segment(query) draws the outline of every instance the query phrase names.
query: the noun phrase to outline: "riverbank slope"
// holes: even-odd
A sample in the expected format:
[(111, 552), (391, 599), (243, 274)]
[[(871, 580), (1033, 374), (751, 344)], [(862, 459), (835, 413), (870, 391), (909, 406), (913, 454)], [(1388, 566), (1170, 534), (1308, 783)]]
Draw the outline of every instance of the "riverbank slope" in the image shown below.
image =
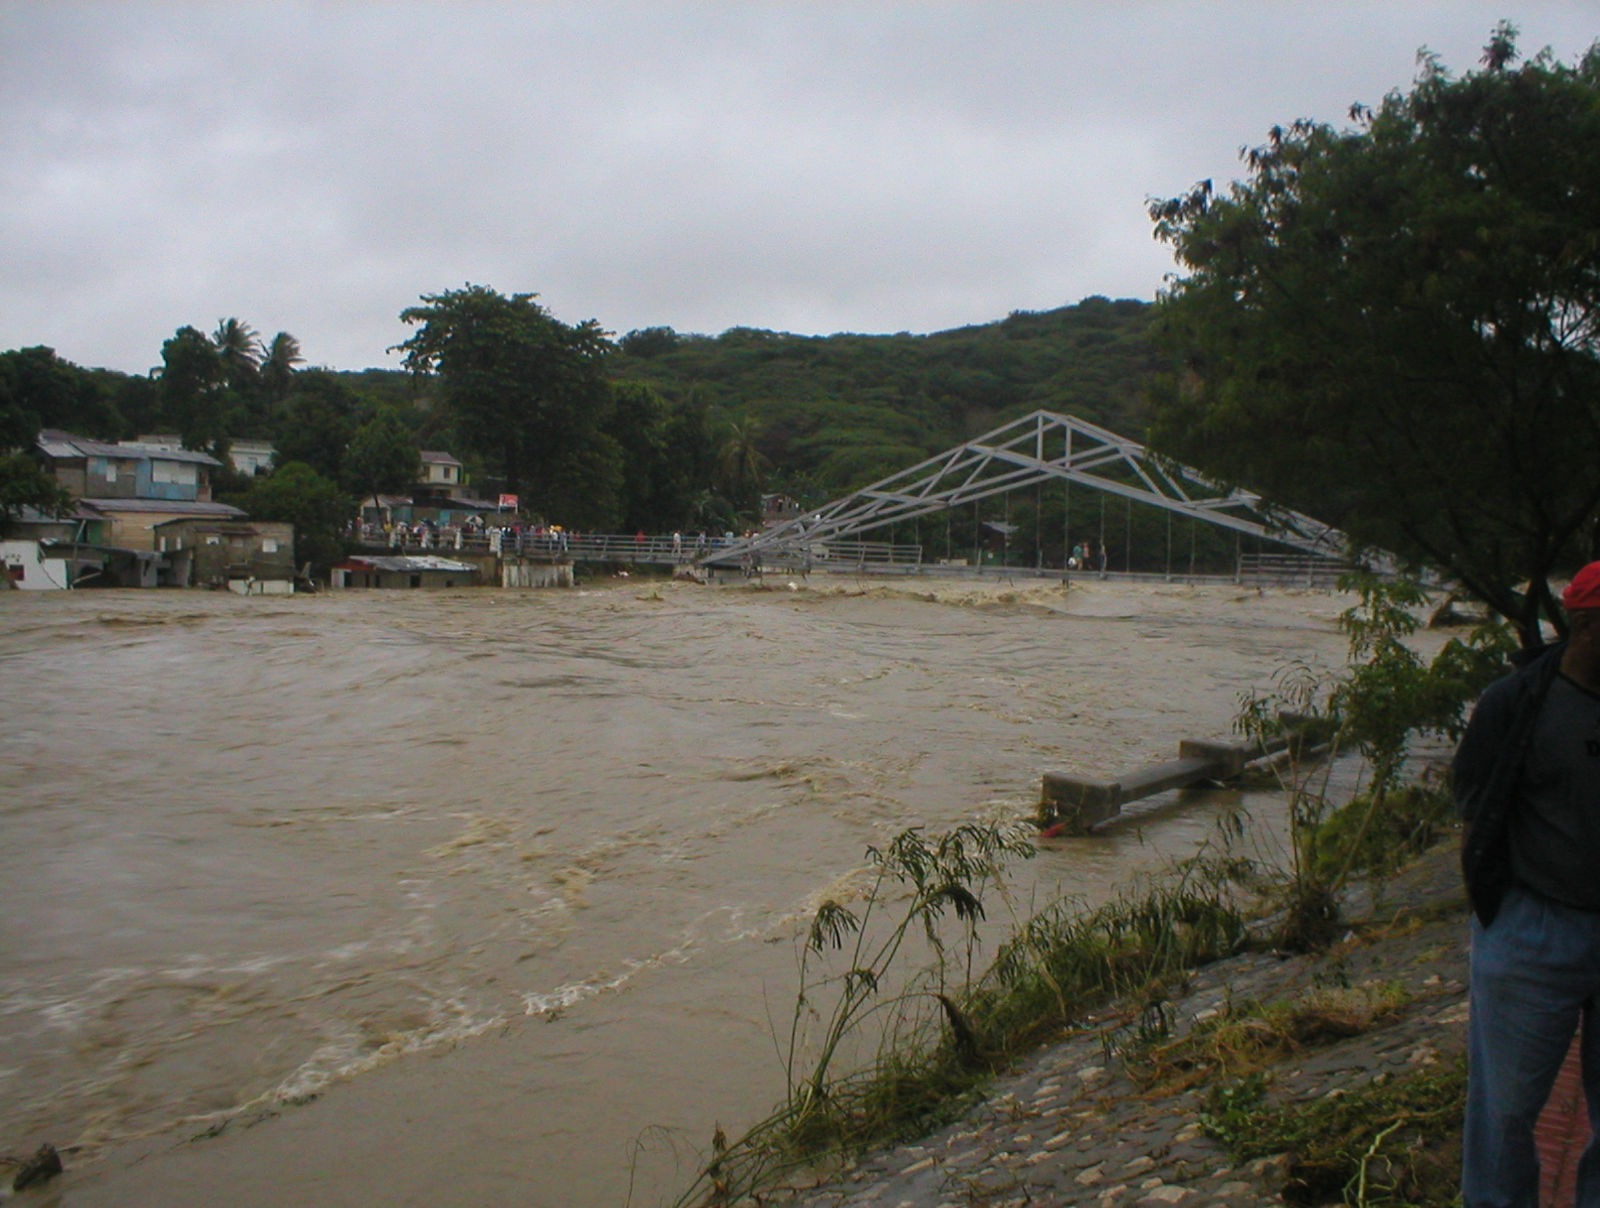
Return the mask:
[[(1225, 1020), (1267, 1019), (1310, 1002), (1351, 1004), (1345, 1021), (1258, 1063), (1256, 1081), (1268, 1110), (1285, 1115), (1329, 1097), (1355, 1096), (1422, 1071), (1446, 1077), (1462, 1068), (1467, 1014), (1467, 913), (1452, 836), (1384, 885), (1357, 888), (1344, 903), (1349, 933), (1329, 950), (1308, 956), (1252, 951), (1198, 969), (1166, 1006), (1164, 1027), (1155, 1038), (1138, 1010), (1105, 1013), (1097, 1025), (1037, 1052), (992, 1084), (984, 1100), (959, 1120), (921, 1141), (868, 1156), (820, 1183), (791, 1189), (781, 1201), (806, 1208), (951, 1208), (1038, 1205), (1179, 1205), (1194, 1208), (1341, 1202), (1306, 1186), (1307, 1174), (1293, 1151), (1237, 1161), (1201, 1122), (1202, 1111), (1216, 1116), (1218, 1079), (1184, 1075), (1182, 1054), (1195, 1055), (1187, 1037), (1201, 1038)], [(1435, 1127), (1430, 1160), (1447, 1179), (1459, 1152), (1459, 1114), (1453, 1111)]]

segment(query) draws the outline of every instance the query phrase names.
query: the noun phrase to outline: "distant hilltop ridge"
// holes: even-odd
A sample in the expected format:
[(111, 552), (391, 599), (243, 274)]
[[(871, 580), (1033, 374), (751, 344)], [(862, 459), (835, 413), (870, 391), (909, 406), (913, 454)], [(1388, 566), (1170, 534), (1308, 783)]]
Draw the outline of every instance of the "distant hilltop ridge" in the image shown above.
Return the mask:
[[(1136, 437), (1144, 428), (1147, 386), (1163, 365), (1147, 337), (1153, 302), (1092, 296), (1070, 306), (1044, 311), (1016, 311), (1000, 320), (933, 333), (798, 335), (737, 326), (713, 337), (653, 326), (620, 335), (604, 369), (611, 382), (651, 387), (676, 409), (692, 407), (697, 422), (716, 427), (737, 423), (749, 431), (754, 448), (781, 479), (778, 489), (808, 482), (824, 497), (842, 494), (1037, 407), (1060, 410)], [(147, 376), (78, 367), (42, 347), (0, 353), (0, 377), (14, 383), (13, 397), (43, 428), (60, 428), (108, 442), (173, 428), (158, 373)], [(278, 390), (234, 391), (222, 434), (233, 440), (276, 440), (284, 423), (295, 423), (294, 398), (315, 395), (363, 413), (387, 406), (408, 417), (431, 447), (450, 447), (438, 382), (395, 369), (333, 370), (301, 367)]]

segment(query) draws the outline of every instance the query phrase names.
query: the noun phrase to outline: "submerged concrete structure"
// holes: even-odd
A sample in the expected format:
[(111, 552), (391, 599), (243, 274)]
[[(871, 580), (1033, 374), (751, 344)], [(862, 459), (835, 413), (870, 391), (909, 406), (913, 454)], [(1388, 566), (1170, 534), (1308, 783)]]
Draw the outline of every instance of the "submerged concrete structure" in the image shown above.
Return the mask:
[(1165, 791), (1206, 782), (1223, 782), (1239, 777), (1249, 764), (1285, 752), (1296, 739), (1287, 735), (1264, 742), (1182, 740), (1176, 760), (1132, 771), (1111, 779), (1093, 778), (1071, 773), (1046, 772), (1043, 777), (1038, 820), (1041, 827), (1063, 833), (1083, 834), (1120, 814), (1125, 804)]

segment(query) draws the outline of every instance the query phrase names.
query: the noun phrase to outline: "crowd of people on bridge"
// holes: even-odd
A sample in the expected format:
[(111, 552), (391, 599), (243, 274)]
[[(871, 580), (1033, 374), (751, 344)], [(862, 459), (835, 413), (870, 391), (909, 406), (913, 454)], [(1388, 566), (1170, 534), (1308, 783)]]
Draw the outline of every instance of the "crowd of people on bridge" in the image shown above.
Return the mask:
[(444, 549), (547, 554), (566, 552), (574, 535), (557, 525), (485, 522), (480, 516), (468, 515), (459, 523), (421, 519), (413, 522), (385, 520), (382, 524), (370, 521), (354, 522), (347, 528), (346, 537), (366, 545), (384, 545), (397, 550), (429, 550)]
[(1103, 540), (1092, 553), (1089, 541), (1075, 543), (1070, 552), (1067, 563), (1068, 569), (1091, 569), (1092, 563), (1094, 568), (1104, 573), (1107, 563), (1107, 550)]
[[(443, 522), (426, 518), (413, 521), (393, 520), (352, 522), (345, 528), (346, 539), (368, 546), (383, 545), (398, 551), (450, 550), (544, 556), (581, 553), (596, 546), (621, 556), (630, 540), (626, 536), (575, 533), (560, 525), (516, 522), (504, 525), (470, 514), (458, 522)], [(635, 553), (643, 560), (665, 554), (669, 546), (672, 558), (687, 561), (733, 544), (738, 538), (731, 529), (717, 536), (701, 530), (691, 537), (678, 530), (667, 536), (647, 534), (641, 529), (630, 539)]]

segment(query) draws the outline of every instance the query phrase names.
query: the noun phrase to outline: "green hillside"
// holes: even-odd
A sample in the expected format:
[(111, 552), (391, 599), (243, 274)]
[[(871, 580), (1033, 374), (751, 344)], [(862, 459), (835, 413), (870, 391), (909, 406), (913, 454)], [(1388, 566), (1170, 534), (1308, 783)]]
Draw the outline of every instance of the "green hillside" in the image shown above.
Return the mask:
[(875, 480), (1036, 408), (1064, 411), (1137, 438), (1145, 426), (1145, 387), (1158, 366), (1147, 336), (1152, 304), (1092, 296), (1075, 305), (1045, 312), (1016, 312), (1001, 321), (931, 334), (799, 336), (738, 327), (716, 336), (687, 335), (658, 327), (622, 336), (609, 370), (614, 380), (648, 383), (675, 405), (694, 402), (750, 428), (757, 448), (771, 467), (772, 485), (806, 495), (836, 495)]
[[(429, 320), (448, 325), (468, 303), (514, 321), (504, 332), (552, 334), (555, 343), (585, 331), (593, 336), (567, 376), (540, 360), (547, 346), (501, 333), (476, 350), (500, 375), (450, 377), (450, 366), (424, 364), (421, 376), (398, 370), (295, 369), (298, 342), (283, 334), (273, 344), (293, 355), (276, 368), (250, 327), (229, 319), (211, 336), (186, 326), (162, 346), (163, 369), (143, 377), (79, 368), (44, 347), (0, 352), (0, 431), (15, 433), (5, 443), (26, 449), (38, 427), (59, 427), (104, 440), (168, 431), (223, 458), (231, 440), (272, 440), (281, 460), (314, 470), (319, 487), (355, 498), (409, 486), (416, 448), (449, 450), (462, 459), (476, 491), (518, 493), (529, 516), (592, 531), (729, 530), (760, 523), (762, 492), (790, 494), (808, 508), (852, 492), (1036, 409), (1066, 412), (1138, 439), (1145, 430), (1147, 388), (1159, 369), (1149, 336), (1153, 304), (1097, 297), (1047, 312), (1018, 312), (995, 322), (930, 334), (803, 336), (739, 327), (711, 337), (648, 327), (610, 341), (595, 323), (567, 330), (532, 303), (475, 287), (426, 300)], [(1044, 554), (1060, 561), (1067, 543), (1067, 499), (1039, 491), (939, 525), (948, 553), (972, 548), (985, 518), (1016, 526), (1030, 562)], [(215, 475), (219, 497), (240, 496), (255, 485), (224, 468)]]

